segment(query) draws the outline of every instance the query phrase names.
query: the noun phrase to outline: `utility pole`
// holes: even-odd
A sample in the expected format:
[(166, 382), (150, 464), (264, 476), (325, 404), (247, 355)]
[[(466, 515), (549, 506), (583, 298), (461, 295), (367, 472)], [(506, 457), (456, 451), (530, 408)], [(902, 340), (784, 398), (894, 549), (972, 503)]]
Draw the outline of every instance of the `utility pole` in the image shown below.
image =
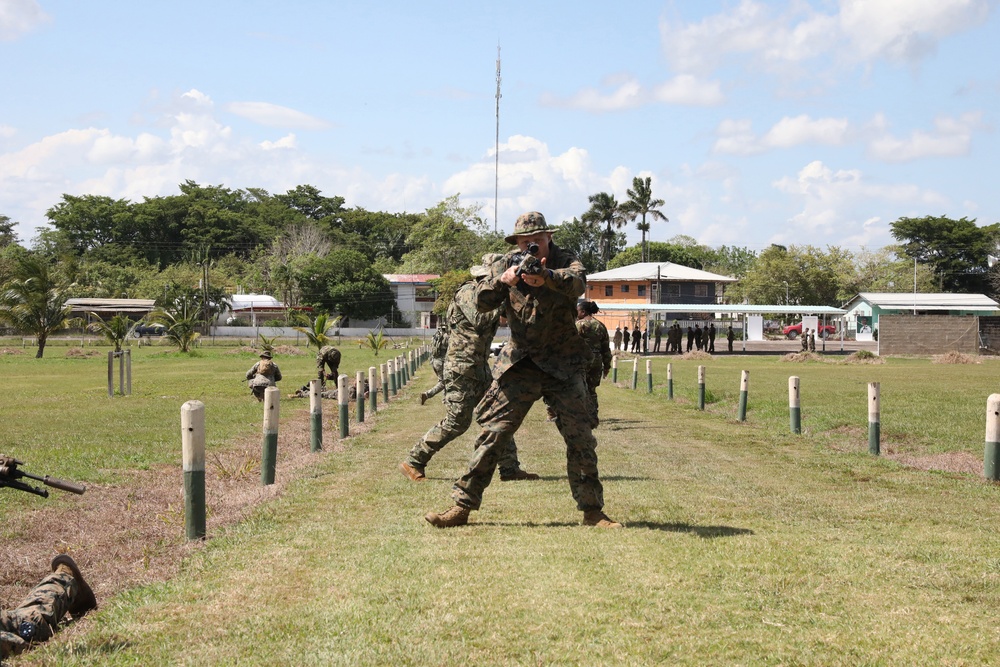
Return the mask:
[(495, 149), (495, 190), (494, 231), (496, 234), (498, 227), (498, 175), (499, 153), (499, 113), (501, 94), (501, 72), (500, 45), (498, 41), (496, 67), (496, 126)]

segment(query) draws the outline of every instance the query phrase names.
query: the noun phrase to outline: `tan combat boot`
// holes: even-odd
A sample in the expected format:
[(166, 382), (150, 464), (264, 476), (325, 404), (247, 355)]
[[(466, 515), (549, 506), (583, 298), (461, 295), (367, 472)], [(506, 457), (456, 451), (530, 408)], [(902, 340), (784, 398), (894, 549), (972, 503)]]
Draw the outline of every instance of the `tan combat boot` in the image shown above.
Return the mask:
[(399, 466), (404, 475), (405, 475), (412, 480), (418, 482), (426, 480), (424, 468), (412, 465), (404, 461)]
[(83, 614), (97, 606), (96, 598), (91, 588), (84, 579), (74, 560), (68, 554), (60, 554), (54, 558), (51, 564), (51, 571), (71, 575), (77, 583), (77, 592), (68, 609), (69, 613), (75, 617)]
[(445, 512), (440, 514), (432, 512), (425, 515), (425, 520), (435, 527), (444, 528), (466, 525), (468, 521), (470, 509), (456, 505)]
[(616, 529), (624, 527), (623, 525), (610, 519), (603, 511), (599, 510), (587, 510), (584, 514), (583, 524), (587, 526), (594, 526), (604, 528), (612, 528)]

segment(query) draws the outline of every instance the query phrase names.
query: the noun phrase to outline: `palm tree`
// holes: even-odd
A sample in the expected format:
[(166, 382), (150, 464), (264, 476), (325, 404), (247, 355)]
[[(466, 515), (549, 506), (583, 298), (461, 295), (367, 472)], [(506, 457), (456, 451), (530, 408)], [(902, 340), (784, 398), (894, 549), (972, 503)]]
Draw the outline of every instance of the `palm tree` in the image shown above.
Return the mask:
[(44, 260), (31, 256), (26, 256), (17, 260), (12, 279), (5, 286), (0, 296), (0, 319), (21, 333), (35, 336), (38, 348), (35, 358), (42, 358), (47, 339), (52, 333), (69, 326), (71, 308), (65, 305), (66, 286), (56, 280)]
[(383, 330), (380, 327), (377, 331), (371, 330), (368, 332), (367, 337), (364, 342), (366, 346), (374, 351), (374, 355), (377, 357), (380, 350), (387, 348), (390, 344), (389, 339), (385, 337)]
[(118, 314), (105, 322), (97, 313), (92, 312), (88, 314), (96, 320), (87, 327), (90, 331), (101, 334), (106, 340), (114, 346), (114, 352), (121, 352), (124, 342), (133, 335), (137, 327), (142, 324), (142, 320), (134, 322), (124, 315)]
[(642, 232), (641, 261), (646, 262), (649, 258), (647, 239), (647, 233), (650, 228), (650, 222), (646, 222), (648, 214), (653, 221), (659, 220), (669, 222), (668, 218), (657, 208), (665, 204), (664, 199), (653, 199), (651, 189), (651, 176), (643, 179), (639, 177), (634, 177), (632, 188), (627, 190), (629, 200), (622, 205), (626, 215), (633, 220), (640, 216), (642, 220), (635, 225)]
[(176, 301), (169, 309), (162, 308), (150, 314), (149, 320), (165, 325), (164, 336), (183, 353), (189, 352), (191, 345), (201, 336), (196, 330), (201, 321), (198, 305), (185, 297)]
[(307, 337), (309, 346), (315, 346), (319, 349), (333, 342), (332, 338), (328, 335), (328, 331), (338, 325), (342, 318), (338, 316), (331, 318), (328, 314), (322, 313), (317, 315), (308, 327), (294, 327), (295, 330), (305, 334)]
[(582, 215), (583, 222), (594, 222), (604, 224), (606, 229), (602, 232), (602, 250), (603, 268), (605, 268), (610, 260), (611, 250), (615, 231), (611, 228), (618, 229), (625, 225), (627, 221), (621, 206), (612, 194), (601, 192), (587, 198), (591, 205), (590, 209)]

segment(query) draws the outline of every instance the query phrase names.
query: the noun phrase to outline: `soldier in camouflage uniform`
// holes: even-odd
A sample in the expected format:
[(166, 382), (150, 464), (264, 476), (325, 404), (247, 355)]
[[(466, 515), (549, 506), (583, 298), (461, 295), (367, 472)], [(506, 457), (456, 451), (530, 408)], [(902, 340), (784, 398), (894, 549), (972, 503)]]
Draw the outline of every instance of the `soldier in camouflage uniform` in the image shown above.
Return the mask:
[(51, 564), (52, 573), (42, 580), (14, 610), (0, 611), (0, 659), (19, 654), (32, 644), (47, 641), (56, 631), (58, 625), (67, 613), (77, 617), (96, 607), (96, 599), (93, 592), (80, 573), (76, 564), (70, 556), (64, 554), (56, 557)]
[[(467, 431), (477, 408), (493, 379), (487, 361), (500, 318), (499, 308), (484, 313), (478, 311), (476, 301), (476, 281), (470, 281), (460, 287), (448, 309), (446, 318), (449, 334), (444, 368), (445, 402), (447, 413), (444, 419), (430, 429), (412, 449), (400, 468), (404, 474), (414, 481), (425, 480), (425, 467), (435, 453)], [(515, 445), (512, 437), (499, 459), (501, 481), (538, 480), (538, 475), (521, 470)], [(473, 275), (481, 279), (489, 272), (485, 266), (473, 267)], [(483, 259), (491, 263), (501, 255), (488, 255)]]
[(434, 396), (445, 388), (444, 375), (444, 371), (445, 359), (447, 355), (449, 342), (449, 338), (447, 318), (443, 318), (439, 323), (439, 325), (432, 340), (430, 365), (439, 381), (430, 389), (421, 393), (420, 398), (421, 405), (424, 405), (428, 399)]
[(552, 234), (540, 212), (529, 212), (518, 217), (513, 234), (505, 239), (525, 254), (530, 243), (538, 243), (538, 272), (518, 273), (513, 263), (515, 251), (510, 251), (503, 261), (494, 263), (489, 276), (476, 285), (477, 306), (481, 313), (503, 307), (512, 335), (496, 363), (493, 382), (479, 406), (478, 421), (482, 427), (466, 472), (453, 486), (454, 507), (442, 513), (429, 512), (424, 518), (435, 527), (443, 528), (466, 525), (470, 511), (480, 508), (483, 493), (491, 481), (499, 459), (534, 403), (544, 396), (557, 413), (556, 424), (566, 443), (568, 481), (578, 509), (584, 512), (584, 525), (621, 528), (603, 513), (603, 490), (598, 474), (596, 442), (590, 425), (589, 400), (583, 373), (593, 355), (575, 328), (576, 300), (585, 292), (585, 269), (577, 257), (550, 242)]
[[(337, 381), (339, 373), (339, 366), (341, 359), (341, 352), (334, 346), (327, 345), (320, 348), (317, 354), (316, 360), (318, 377), (322, 388), (325, 389), (327, 379), (331, 379)], [(330, 370), (329, 375), (325, 371), (328, 366)]]
[(612, 357), (608, 331), (604, 324), (592, 316), (599, 311), (597, 304), (592, 301), (583, 301), (577, 305), (577, 314), (576, 329), (591, 348), (593, 358), (586, 371), (586, 382), (590, 400), (591, 427), (596, 429), (599, 424), (597, 388), (600, 384), (602, 378), (607, 377), (612, 365)]
[(277, 365), (273, 362), (271, 353), (265, 350), (259, 355), (260, 359), (245, 375), (253, 396), (259, 401), (264, 401), (264, 392), (268, 387), (275, 386), (282, 378), (281, 372)]

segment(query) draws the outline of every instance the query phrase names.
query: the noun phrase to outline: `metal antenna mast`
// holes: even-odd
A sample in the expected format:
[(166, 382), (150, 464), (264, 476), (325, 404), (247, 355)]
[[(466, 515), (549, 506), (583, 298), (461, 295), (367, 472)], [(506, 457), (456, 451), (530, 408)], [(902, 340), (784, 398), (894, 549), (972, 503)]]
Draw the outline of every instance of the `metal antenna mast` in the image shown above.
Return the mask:
[(498, 217), (498, 175), (499, 153), (499, 113), (501, 94), (501, 72), (500, 45), (498, 41), (496, 68), (496, 123), (495, 156), (495, 189), (494, 232), (497, 233)]

